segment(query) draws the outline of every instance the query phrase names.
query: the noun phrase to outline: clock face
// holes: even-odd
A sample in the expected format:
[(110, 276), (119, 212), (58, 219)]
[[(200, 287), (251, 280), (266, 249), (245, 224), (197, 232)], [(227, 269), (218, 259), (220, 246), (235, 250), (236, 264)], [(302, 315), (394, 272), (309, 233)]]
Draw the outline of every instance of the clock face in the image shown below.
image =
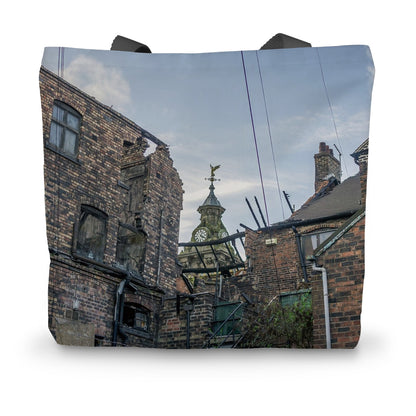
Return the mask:
[(194, 236), (196, 241), (198, 242), (202, 242), (206, 240), (208, 236), (208, 233), (206, 229), (202, 228), (201, 228), (196, 231)]

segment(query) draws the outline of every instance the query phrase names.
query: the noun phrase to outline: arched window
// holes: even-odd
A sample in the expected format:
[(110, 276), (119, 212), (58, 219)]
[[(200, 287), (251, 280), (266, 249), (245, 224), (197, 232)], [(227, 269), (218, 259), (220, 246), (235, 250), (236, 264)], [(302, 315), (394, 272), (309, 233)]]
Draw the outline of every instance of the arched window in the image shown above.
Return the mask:
[(103, 260), (106, 240), (107, 224), (108, 215), (103, 212), (93, 207), (86, 205), (82, 205), (80, 217), (77, 229), (76, 244), (76, 252), (83, 257), (102, 262)]
[(61, 153), (68, 156), (76, 157), (78, 149), (79, 136), (81, 121), (81, 115), (71, 107), (64, 103), (59, 101), (55, 101), (53, 106), (52, 117), (49, 139), (48, 141), (50, 145)]

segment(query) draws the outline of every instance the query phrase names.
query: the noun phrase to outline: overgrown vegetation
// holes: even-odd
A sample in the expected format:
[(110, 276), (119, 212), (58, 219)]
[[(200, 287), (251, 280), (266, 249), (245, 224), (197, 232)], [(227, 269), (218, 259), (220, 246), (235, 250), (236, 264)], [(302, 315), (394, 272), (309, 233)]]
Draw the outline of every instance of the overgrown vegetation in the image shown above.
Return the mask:
[(246, 332), (243, 340), (239, 346), (241, 348), (269, 348), (273, 347), (300, 348), (310, 348), (312, 344), (313, 322), (313, 318), (311, 298), (308, 294), (303, 294), (293, 305), (287, 306), (282, 306), (278, 300), (266, 305), (260, 305), (256, 313), (251, 316), (248, 320), (245, 327)]

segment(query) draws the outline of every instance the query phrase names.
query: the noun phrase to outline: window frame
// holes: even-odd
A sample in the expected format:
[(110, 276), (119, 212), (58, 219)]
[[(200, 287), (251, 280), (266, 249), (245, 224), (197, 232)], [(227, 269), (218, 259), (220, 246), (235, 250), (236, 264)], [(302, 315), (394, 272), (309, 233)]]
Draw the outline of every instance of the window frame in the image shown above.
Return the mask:
[[(142, 230), (124, 223), (119, 222), (119, 226), (117, 235), (116, 250), (116, 264), (123, 269), (140, 277), (143, 272), (145, 263), (147, 243), (147, 233)], [(126, 253), (128, 256), (128, 246), (135, 246), (139, 242), (128, 243), (128, 240), (134, 240), (136, 239), (141, 239), (143, 243), (142, 253), (140, 259), (131, 258), (130, 260), (126, 260)], [(136, 263), (136, 267), (131, 267), (132, 262)]]
[[(324, 242), (336, 231), (336, 228), (320, 228), (315, 230), (314, 230), (307, 233), (301, 234), (301, 245), (302, 253), (305, 259), (309, 256), (313, 255), (313, 252)], [(325, 239), (321, 240), (320, 239), (316, 246), (314, 249), (312, 243), (312, 251), (309, 253), (306, 252), (306, 248), (305, 246), (307, 237), (308, 238), (319, 235), (327, 233), (328, 233), (328, 235)]]
[[(137, 331), (142, 334), (150, 334), (150, 310), (141, 305), (135, 303), (129, 302), (125, 302), (123, 305), (123, 315), (122, 324), (127, 327), (131, 331)], [(136, 326), (137, 314), (143, 315), (145, 319), (144, 319), (146, 327), (144, 328), (140, 326)], [(133, 319), (133, 326), (128, 322), (125, 315), (127, 308), (131, 309), (134, 316), (129, 319)]]
[(290, 307), (292, 306), (301, 299), (304, 295), (308, 296), (308, 300), (311, 301), (312, 299), (312, 292), (310, 288), (308, 289), (301, 289), (294, 291), (290, 291), (281, 293), (279, 296), (279, 301), (282, 307)]
[[(78, 111), (69, 105), (62, 101), (54, 100), (52, 108), (52, 113), (49, 131), (49, 135), (47, 139), (47, 147), (64, 156), (72, 160), (73, 159), (77, 161), (82, 122), (83, 117)], [(68, 139), (66, 139), (66, 132), (69, 132), (75, 135), (74, 152), (65, 151), (65, 144)], [(62, 129), (60, 136), (57, 140), (58, 144), (51, 141), (53, 125), (54, 124)], [(76, 128), (72, 126), (68, 123), (68, 114), (74, 117), (78, 120), (78, 127)], [(55, 108), (59, 110), (63, 111), (63, 115), (62, 120), (54, 116)]]
[[(103, 263), (107, 243), (108, 221), (108, 215), (104, 212), (99, 209), (87, 204), (82, 204), (80, 208), (80, 212), (78, 220), (75, 225), (74, 239), (73, 250), (76, 255), (90, 261), (94, 262)], [(103, 222), (104, 226), (103, 235), (103, 242), (100, 248), (100, 252), (96, 256), (94, 252), (92, 258), (80, 247), (80, 232), (83, 220), (83, 215), (91, 215)]]

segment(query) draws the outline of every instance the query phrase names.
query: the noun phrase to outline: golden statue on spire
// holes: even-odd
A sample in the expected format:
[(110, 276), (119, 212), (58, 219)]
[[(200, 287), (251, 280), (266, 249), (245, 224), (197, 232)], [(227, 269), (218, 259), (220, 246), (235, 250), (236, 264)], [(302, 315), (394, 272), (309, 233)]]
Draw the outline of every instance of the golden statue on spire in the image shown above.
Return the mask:
[(206, 179), (211, 181), (212, 182), (218, 180), (220, 179), (214, 179), (215, 175), (215, 171), (219, 169), (221, 165), (212, 166), (212, 164), (210, 164), (211, 171), (211, 175), (210, 178), (206, 178)]

